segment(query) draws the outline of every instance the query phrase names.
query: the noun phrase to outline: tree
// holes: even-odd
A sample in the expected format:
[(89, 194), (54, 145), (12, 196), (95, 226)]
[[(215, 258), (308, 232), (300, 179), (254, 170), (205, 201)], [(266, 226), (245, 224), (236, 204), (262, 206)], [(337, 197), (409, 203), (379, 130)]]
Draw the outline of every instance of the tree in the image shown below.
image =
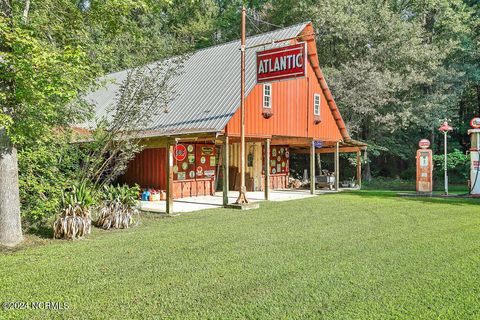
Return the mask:
[[(416, 142), (422, 137), (436, 138), (438, 121), (446, 117), (453, 119), (455, 126), (460, 129), (457, 134), (458, 143), (451, 146), (465, 149), (466, 119), (479, 110), (480, 102), (478, 56), (479, 2), (469, 0), (445, 0), (373, 1), (329, 0), (325, 1), (311, 0), (278, 0), (261, 4), (259, 10), (265, 20), (278, 25), (289, 25), (311, 19), (317, 33), (318, 52), (322, 68), (353, 138), (367, 141), (373, 148), (369, 155), (378, 175), (398, 175), (409, 165), (413, 165)], [(365, 172), (370, 168), (367, 163)]]
[[(20, 210), (20, 204), (18, 184), (18, 165), (17, 150), (13, 144), (4, 124), (0, 121), (0, 223), (0, 244), (8, 246), (13, 246), (21, 242), (23, 238), (21, 229)], [(10, 0), (0, 0), (0, 71), (11, 73), (11, 61), (5, 57), (4, 53), (11, 52), (12, 48), (5, 37), (5, 31), (13, 29), (13, 15)], [(15, 89), (15, 84), (13, 78), (2, 78), (0, 81), (0, 98), (2, 115), (9, 115), (14, 107), (14, 102), (9, 98), (13, 96)], [(2, 119), (0, 113), (0, 120)]]
[(168, 112), (168, 106), (176, 98), (175, 86), (169, 81), (172, 77), (181, 73), (184, 57), (180, 56), (163, 61), (127, 70), (125, 80), (120, 84), (115, 101), (109, 110), (109, 116), (101, 118), (92, 130), (92, 142), (85, 145), (88, 154), (84, 156), (80, 179), (92, 183), (94, 187), (102, 187), (112, 182), (125, 171), (129, 162), (143, 147), (140, 143), (140, 138), (144, 130), (149, 130), (152, 119), (151, 115), (163, 112)]
[[(197, 44), (177, 40), (173, 35), (181, 19), (169, 16), (176, 6), (170, 1), (133, 1), (129, 0), (107, 1), (46, 0), (41, 2), (17, 1), (9, 3), (11, 28), (4, 18), (0, 24), (1, 39), (0, 79), (2, 86), (0, 101), (2, 105), (12, 107), (0, 109), (0, 124), (8, 134), (12, 147), (18, 150), (22, 224), (24, 228), (44, 222), (58, 211), (62, 191), (80, 179), (80, 166), (85, 163), (85, 149), (69, 143), (69, 127), (91, 118), (91, 107), (78, 99), (88, 90), (104, 84), (96, 80), (103, 74), (143, 65), (190, 49)], [(183, 32), (204, 33), (203, 27), (196, 28), (196, 20), (200, 19), (197, 13), (203, 7), (196, 2), (176, 9), (194, 13), (189, 21), (189, 14), (183, 15), (193, 27)], [(10, 82), (15, 83), (14, 90), (4, 90)], [(108, 172), (113, 176), (118, 173)]]
[[(21, 231), (17, 149), (20, 156), (23, 147), (30, 145), (43, 144), (53, 136), (58, 128), (67, 126), (76, 120), (84, 118), (88, 113), (88, 108), (84, 105), (72, 103), (82, 89), (93, 83), (93, 72), (85, 61), (86, 55), (77, 47), (67, 46), (60, 48), (47, 45), (32, 36), (32, 31), (25, 25), (19, 25), (15, 23), (13, 2), (2, 0), (0, 23), (0, 133), (1, 137), (0, 186), (0, 215), (2, 223), (0, 223), (0, 243), (7, 245), (14, 245), (21, 241)], [(29, 17), (27, 12), (23, 17)]]

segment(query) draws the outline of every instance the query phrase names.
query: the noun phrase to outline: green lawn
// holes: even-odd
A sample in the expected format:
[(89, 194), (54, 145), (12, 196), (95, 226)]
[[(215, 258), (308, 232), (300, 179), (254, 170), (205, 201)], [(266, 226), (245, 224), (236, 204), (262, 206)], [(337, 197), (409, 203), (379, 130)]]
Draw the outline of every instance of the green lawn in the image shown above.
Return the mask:
[(84, 319), (210, 318), (233, 319), (433, 319), (471, 319), (480, 317), (480, 202), (473, 200), (421, 199), (397, 198), (393, 193), (366, 191), (354, 193), (321, 196), (303, 200), (278, 203), (263, 203), (260, 210), (241, 213), (236, 211), (217, 209), (186, 214), (173, 218), (144, 217), (140, 226), (126, 231), (107, 232), (96, 230), (88, 240), (71, 242), (45, 240), (17, 251), (0, 253), (0, 295), (2, 301), (50, 301), (67, 302), (70, 308), (66, 311), (18, 310), (0, 311), (0, 318), (43, 319), (47, 317)]

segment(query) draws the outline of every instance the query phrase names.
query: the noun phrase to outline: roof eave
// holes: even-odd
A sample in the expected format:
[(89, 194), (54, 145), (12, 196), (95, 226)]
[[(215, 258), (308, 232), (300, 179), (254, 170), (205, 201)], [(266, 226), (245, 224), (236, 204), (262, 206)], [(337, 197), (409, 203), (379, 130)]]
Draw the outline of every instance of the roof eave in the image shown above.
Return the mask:
[(330, 110), (336, 123), (341, 135), (343, 140), (347, 142), (351, 140), (351, 138), (346, 128), (346, 126), (329, 88), (327, 84), (324, 76), (320, 68), (319, 63), (318, 56), (316, 48), (314, 32), (312, 24), (308, 23), (304, 30), (299, 34), (304, 36), (303, 40), (312, 45), (309, 45), (308, 52), (308, 58), (314, 70), (316, 76), (327, 101)]

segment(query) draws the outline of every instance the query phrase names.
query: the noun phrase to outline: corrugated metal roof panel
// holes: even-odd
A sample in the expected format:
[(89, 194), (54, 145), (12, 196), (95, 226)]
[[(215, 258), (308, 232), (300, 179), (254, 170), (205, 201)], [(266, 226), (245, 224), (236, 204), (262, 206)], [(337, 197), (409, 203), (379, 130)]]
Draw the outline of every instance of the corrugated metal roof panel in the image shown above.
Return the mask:
[[(169, 113), (164, 113), (159, 107), (159, 112), (153, 116), (149, 125), (137, 129), (142, 130), (154, 130), (161, 135), (167, 135), (191, 130), (200, 131), (223, 130), (240, 105), (240, 40), (235, 41), (197, 51), (183, 62), (182, 73), (173, 77), (169, 81), (169, 85), (174, 85), (176, 96), (168, 107)], [(105, 76), (102, 80), (107, 80), (107, 85), (87, 95), (86, 101), (93, 104), (98, 118), (108, 116), (110, 110), (115, 103), (121, 83), (126, 79), (128, 71), (122, 71)], [(247, 38), (246, 43), (247, 47), (261, 44), (277, 40), (296, 37), (307, 26), (308, 22)], [(248, 49), (246, 53), (246, 95), (252, 90), (256, 82), (256, 67), (255, 52), (285, 45), (280, 43), (274, 44), (273, 43), (253, 49)], [(92, 127), (92, 123), (81, 125), (84, 127)]]

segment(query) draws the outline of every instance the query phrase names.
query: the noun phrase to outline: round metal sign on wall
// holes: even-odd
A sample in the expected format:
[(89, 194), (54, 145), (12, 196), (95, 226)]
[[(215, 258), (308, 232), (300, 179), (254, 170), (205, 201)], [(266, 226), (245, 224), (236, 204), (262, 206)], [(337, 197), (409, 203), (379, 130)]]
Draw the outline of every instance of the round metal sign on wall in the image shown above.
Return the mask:
[(429, 148), (430, 144), (430, 141), (427, 139), (421, 139), (418, 144), (420, 148), (425, 149)]
[(470, 122), (470, 126), (475, 129), (476, 129), (480, 128), (480, 117), (474, 117)]
[(174, 149), (174, 157), (177, 161), (181, 161), (185, 160), (185, 159), (187, 155), (187, 151), (185, 146), (178, 144), (180, 145), (176, 145)]

